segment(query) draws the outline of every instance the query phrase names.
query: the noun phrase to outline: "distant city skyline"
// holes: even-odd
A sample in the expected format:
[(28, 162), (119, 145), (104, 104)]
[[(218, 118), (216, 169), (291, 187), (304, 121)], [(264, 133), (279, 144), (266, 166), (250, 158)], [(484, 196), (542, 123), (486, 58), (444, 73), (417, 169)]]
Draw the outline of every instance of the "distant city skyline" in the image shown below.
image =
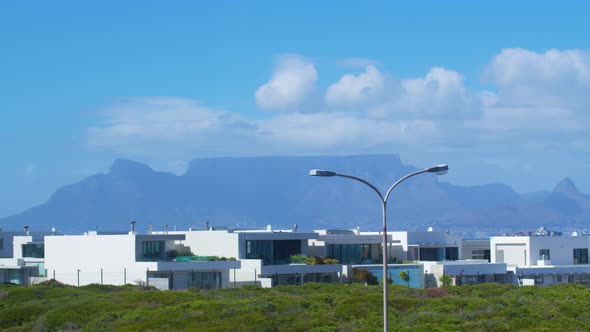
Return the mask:
[(136, 1), (89, 3), (69, 1), (26, 3), (10, 0), (0, 2), (0, 99), (2, 160), (0, 167), (0, 218), (45, 202), (57, 188), (108, 170), (117, 157), (145, 162), (155, 169), (182, 175), (191, 159), (222, 156), (399, 154), (404, 162), (421, 167), (447, 162), (452, 170), (442, 181), (463, 185), (503, 182), (520, 192), (549, 190), (562, 179), (570, 176), (582, 191), (590, 191), (590, 178), (585, 173), (590, 165), (590, 140), (587, 109), (590, 93), (590, 41), (586, 36), (590, 3), (574, 2), (565, 5), (541, 1), (477, 3), (424, 1), (419, 3), (361, 2), (263, 1), (243, 3), (224, 1), (212, 3), (191, 2), (157, 3)]

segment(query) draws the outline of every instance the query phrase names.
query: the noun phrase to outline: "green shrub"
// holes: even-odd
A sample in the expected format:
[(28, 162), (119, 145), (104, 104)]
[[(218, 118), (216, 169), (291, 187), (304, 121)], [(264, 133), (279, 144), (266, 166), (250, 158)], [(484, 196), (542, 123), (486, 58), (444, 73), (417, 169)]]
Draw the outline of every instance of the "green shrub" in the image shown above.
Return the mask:
[(376, 285), (377, 283), (377, 278), (369, 271), (365, 269), (353, 268), (352, 269), (351, 273), (352, 275), (351, 280), (354, 282), (361, 283), (365, 283), (368, 285)]
[(407, 286), (409, 287), (410, 276), (408, 272), (404, 271), (401, 271), (399, 274), (399, 278), (405, 282), (406, 282)]
[(305, 255), (298, 254), (294, 255), (290, 255), (290, 262), (294, 264), (305, 264), (307, 259), (307, 256)]

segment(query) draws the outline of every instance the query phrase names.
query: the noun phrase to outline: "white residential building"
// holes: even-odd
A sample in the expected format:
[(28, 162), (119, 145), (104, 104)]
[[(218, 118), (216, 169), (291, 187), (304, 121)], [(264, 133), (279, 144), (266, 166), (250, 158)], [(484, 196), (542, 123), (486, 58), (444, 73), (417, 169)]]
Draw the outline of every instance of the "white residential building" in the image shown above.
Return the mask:
[(255, 284), (270, 287), (275, 285), (294, 284), (301, 284), (307, 282), (340, 282), (342, 264), (324, 264), (312, 265), (291, 263), (291, 255), (310, 255), (308, 240), (319, 238), (317, 233), (301, 233), (291, 230), (274, 230), (269, 226), (265, 229), (251, 229), (247, 230), (220, 228), (211, 227), (206, 229), (177, 232), (168, 232), (172, 234), (181, 234), (187, 237), (183, 243), (191, 249), (196, 255), (234, 257), (241, 261), (241, 268), (230, 275), (231, 283), (242, 284)]
[(471, 285), (485, 283), (493, 283), (510, 284), (515, 283), (515, 278), (514, 273), (508, 270), (506, 263), (490, 263), (486, 260), (460, 260), (456, 261), (430, 262), (423, 262), (424, 266), (425, 280), (426, 287), (440, 287), (442, 284), (440, 279), (443, 275), (447, 275), (451, 277), (453, 285)]
[(58, 233), (54, 232), (31, 231), (25, 226), (25, 230), (20, 232), (10, 232), (0, 231), (0, 283), (11, 283), (21, 285), (31, 285), (45, 280), (44, 253), (44, 247), (43, 240), (44, 236)]
[(590, 284), (590, 268), (588, 256), (590, 244), (590, 238), (586, 236), (499, 236), (491, 238), (491, 262), (506, 263), (514, 271), (522, 285), (545, 285), (549, 284), (574, 282)]
[(139, 235), (134, 232), (114, 234), (92, 231), (81, 235), (45, 236), (45, 267), (47, 271), (48, 277), (70, 285), (103, 284), (122, 285), (132, 283), (144, 284), (162, 289), (184, 289), (193, 287), (208, 288), (217, 288), (230, 287), (229, 276), (231, 270), (240, 269), (240, 261), (184, 261), (180, 262), (167, 260), (167, 254), (170, 250), (182, 248), (185, 236), (181, 234), (172, 235), (168, 234), (161, 234)]
[(403, 250), (402, 256), (397, 260), (418, 261), (452, 261), (462, 259), (461, 250), (461, 237), (448, 231), (434, 231), (430, 229), (427, 231), (399, 231), (391, 232), (393, 243), (400, 243)]
[[(382, 263), (383, 245), (383, 235), (379, 232), (361, 232), (359, 228), (351, 230), (319, 230), (313, 231), (320, 236), (315, 239), (309, 239), (309, 245), (310, 253), (315, 256), (328, 257), (338, 259), (341, 264), (349, 265), (356, 264), (373, 264)], [(390, 233), (387, 237), (388, 249), (388, 257), (390, 261), (394, 261), (399, 257), (403, 255), (403, 249), (399, 240), (393, 240)]]

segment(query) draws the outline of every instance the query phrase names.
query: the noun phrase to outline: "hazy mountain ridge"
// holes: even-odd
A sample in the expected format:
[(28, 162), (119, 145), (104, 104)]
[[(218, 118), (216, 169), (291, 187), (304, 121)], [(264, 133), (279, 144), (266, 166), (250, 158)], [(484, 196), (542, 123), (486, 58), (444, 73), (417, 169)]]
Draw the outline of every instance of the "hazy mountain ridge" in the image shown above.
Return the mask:
[[(129, 220), (138, 220), (138, 229), (146, 229), (149, 223), (159, 230), (163, 223), (183, 229), (190, 227), (204, 227), (206, 221), (213, 225), (244, 226), (264, 226), (268, 224), (291, 228), (295, 223), (302, 229), (361, 227), (365, 229), (379, 230), (381, 223), (381, 211), (378, 199), (371, 189), (355, 181), (339, 178), (316, 178), (308, 176), (309, 169), (322, 168), (362, 177), (384, 191), (398, 178), (417, 169), (410, 165), (404, 165), (398, 155), (363, 155), (335, 157), (277, 157), (196, 159), (191, 162), (185, 174), (178, 176), (170, 173), (153, 171), (149, 166), (129, 160), (116, 160), (108, 173), (93, 175), (77, 183), (59, 188), (46, 203), (19, 214), (0, 219), (0, 225), (5, 229), (17, 229), (27, 224), (37, 229), (48, 229), (53, 226), (61, 230), (75, 232), (98, 228), (104, 230), (127, 229)], [(459, 227), (505, 227), (517, 230), (536, 228), (541, 225), (553, 226), (585, 225), (590, 218), (590, 196), (579, 192), (572, 180), (566, 177), (550, 194), (536, 194), (536, 201), (517, 193), (509, 186), (501, 183), (472, 186), (455, 186), (432, 174), (423, 174), (403, 183), (391, 194), (389, 205), (389, 229), (421, 228), (430, 225), (448, 228)]]

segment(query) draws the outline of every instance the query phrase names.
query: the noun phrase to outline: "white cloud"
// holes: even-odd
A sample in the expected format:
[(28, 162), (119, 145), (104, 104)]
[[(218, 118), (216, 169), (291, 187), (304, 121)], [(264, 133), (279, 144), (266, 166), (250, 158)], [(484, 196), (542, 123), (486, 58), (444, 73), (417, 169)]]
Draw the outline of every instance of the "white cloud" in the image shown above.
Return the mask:
[(401, 84), (404, 92), (398, 107), (418, 116), (435, 117), (442, 115), (447, 117), (458, 118), (467, 116), (477, 112), (479, 104), (476, 96), (469, 93), (464, 84), (463, 76), (457, 72), (440, 67), (434, 67), (422, 78), (408, 79), (402, 80)]
[[(254, 125), (237, 114), (208, 108), (192, 100), (168, 97), (130, 99), (112, 106), (102, 111), (106, 119), (102, 126), (92, 127), (87, 130), (86, 141), (91, 147), (111, 149), (123, 154), (142, 155), (159, 152), (163, 152), (169, 156), (180, 155), (184, 156), (188, 153), (194, 153), (206, 151), (211, 154), (216, 149), (228, 151), (241, 143), (237, 138), (231, 146), (227, 141), (233, 138), (248, 136), (255, 130)], [(229, 146), (219, 146), (225, 144)]]
[(377, 147), (381, 148), (385, 145), (397, 145), (402, 143), (415, 142), (421, 139), (433, 136), (436, 132), (433, 123), (426, 121), (382, 121), (363, 117), (348, 113), (338, 113), (332, 112), (309, 114), (297, 113), (284, 115), (260, 122), (259, 126), (266, 134), (263, 139), (268, 143), (297, 151), (309, 151), (315, 153), (321, 152), (328, 153), (337, 149), (364, 151), (372, 151)]
[(485, 70), (483, 77), (485, 81), (495, 84), (498, 88), (504, 103), (517, 105), (556, 106), (577, 107), (588, 104), (590, 92), (590, 52), (578, 50), (569, 50), (561, 51), (553, 49), (540, 53), (517, 48), (515, 49), (505, 49), (491, 61)]
[(290, 111), (296, 109), (312, 91), (318, 75), (314, 64), (310, 63), (299, 56), (293, 55), (287, 55), (281, 57), (276, 67), (271, 80), (259, 87), (255, 94), (257, 104), (261, 109), (271, 111)]
[[(298, 57), (286, 57), (281, 60), (271, 81), (257, 91), (257, 102), (265, 109), (291, 111), (271, 113), (264, 117), (246, 117), (238, 113), (206, 107), (196, 101), (177, 98), (140, 98), (118, 103), (104, 110), (105, 122), (87, 130), (87, 142), (91, 147), (108, 150), (130, 157), (141, 156), (163, 159), (170, 164), (166, 167), (181, 172), (184, 161), (197, 157), (219, 156), (341, 154), (394, 152), (420, 159), (426, 157), (491, 160), (518, 160), (524, 154), (563, 156), (581, 151), (590, 145), (590, 138), (584, 125), (590, 121), (578, 102), (588, 97), (586, 52), (578, 51), (555, 51), (536, 53), (524, 50), (503, 50), (486, 68), (486, 78), (498, 91), (470, 90), (460, 72), (436, 66), (420, 77), (394, 79), (392, 74), (381, 72), (374, 66), (367, 66), (363, 72), (344, 75), (325, 90), (324, 104), (310, 113), (306, 106), (318, 74), (314, 66)], [(559, 87), (569, 81), (567, 88)]]
[(347, 74), (341, 77), (339, 81), (328, 87), (325, 97), (326, 104), (332, 107), (352, 107), (366, 104), (381, 98), (384, 91), (386, 78), (375, 66), (369, 65), (364, 72), (356, 76), (351, 74)]

